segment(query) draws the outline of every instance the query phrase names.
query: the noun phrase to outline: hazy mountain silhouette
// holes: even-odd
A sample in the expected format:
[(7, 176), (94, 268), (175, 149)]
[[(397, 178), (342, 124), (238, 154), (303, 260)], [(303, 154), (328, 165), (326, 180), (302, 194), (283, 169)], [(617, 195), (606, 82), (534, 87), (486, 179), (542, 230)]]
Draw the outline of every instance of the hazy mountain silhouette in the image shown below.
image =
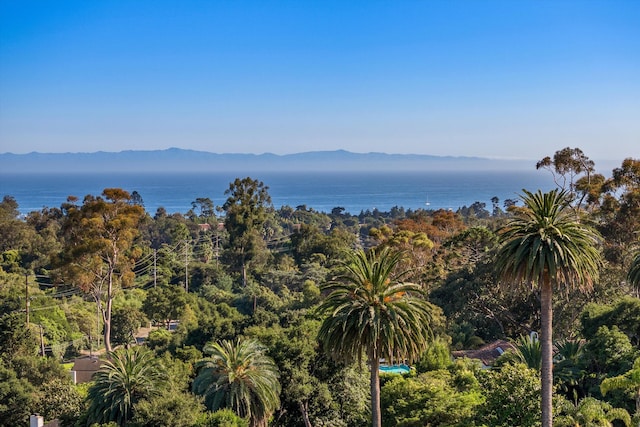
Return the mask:
[(0, 172), (12, 173), (64, 172), (216, 172), (295, 171), (407, 171), (430, 170), (516, 170), (534, 167), (536, 161), (524, 160), (499, 160), (476, 157), (456, 157), (409, 154), (355, 153), (342, 150), (332, 151), (315, 151), (284, 155), (266, 154), (222, 154), (174, 148), (164, 150), (78, 153), (38, 153), (18, 154), (6, 153), (0, 154)]

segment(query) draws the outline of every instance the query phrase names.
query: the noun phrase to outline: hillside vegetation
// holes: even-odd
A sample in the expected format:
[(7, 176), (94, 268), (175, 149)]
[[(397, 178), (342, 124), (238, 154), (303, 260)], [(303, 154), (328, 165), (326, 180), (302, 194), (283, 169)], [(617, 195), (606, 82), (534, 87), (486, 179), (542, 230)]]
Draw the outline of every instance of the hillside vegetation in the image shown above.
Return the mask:
[[(169, 214), (161, 207), (152, 217), (144, 210), (144, 195), (113, 188), (22, 216), (11, 194), (0, 201), (0, 426), (27, 425), (29, 415), (37, 413), (64, 426), (506, 426), (549, 426), (640, 425), (640, 159), (628, 158), (606, 178), (580, 149), (565, 148), (537, 163), (538, 173), (552, 173), (559, 189), (546, 193), (527, 188), (518, 200), (493, 199), (491, 207), (479, 202), (455, 211), (390, 209), (348, 214), (340, 205), (327, 213), (305, 206), (272, 206), (268, 187), (247, 175), (230, 183), (220, 207), (204, 194), (182, 213)], [(73, 359), (85, 355), (99, 356), (102, 366), (89, 383), (73, 384), (68, 373)], [(499, 339), (506, 352), (488, 361), (463, 356)], [(405, 364), (411, 368), (408, 374), (385, 373), (378, 365)]]

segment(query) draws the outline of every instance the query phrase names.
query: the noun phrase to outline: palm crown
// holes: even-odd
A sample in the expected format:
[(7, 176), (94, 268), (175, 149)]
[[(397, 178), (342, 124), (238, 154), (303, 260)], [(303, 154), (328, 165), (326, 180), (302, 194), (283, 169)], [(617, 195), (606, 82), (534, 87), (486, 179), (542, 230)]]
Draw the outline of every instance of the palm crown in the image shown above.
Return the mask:
[(592, 228), (580, 222), (573, 211), (569, 207), (565, 191), (553, 190), (544, 194), (540, 192), (534, 193), (523, 190), (527, 197), (523, 198), (525, 206), (514, 210), (514, 216), (500, 233), (504, 243), (499, 252), (496, 266), (504, 280), (510, 280), (538, 285), (546, 282), (569, 287), (577, 287), (586, 290), (592, 287), (594, 277), (597, 277), (600, 257), (596, 244), (599, 239), (598, 233)]
[(136, 347), (128, 349), (119, 349), (109, 354), (109, 358), (94, 375), (93, 379), (94, 383), (87, 392), (90, 403), (88, 412), (90, 420), (100, 423), (113, 421), (120, 425), (126, 425), (131, 418), (133, 407), (140, 400), (154, 396), (160, 392), (160, 388), (167, 378), (153, 352), (143, 347)]
[(389, 360), (415, 359), (425, 350), (430, 334), (431, 306), (423, 297), (423, 291), (418, 284), (392, 282), (391, 276), (402, 255), (384, 249), (379, 255), (372, 251), (367, 254), (363, 251), (356, 252), (345, 265), (346, 271), (337, 281), (324, 286), (330, 293), (319, 309), (330, 315), (321, 326), (319, 336), (327, 351), (336, 358), (348, 361), (361, 358), (363, 349), (368, 349), (370, 357), (385, 358)]
[(264, 354), (265, 348), (256, 341), (239, 339), (235, 341), (223, 341), (205, 346), (204, 351), (212, 355), (208, 358), (200, 361), (196, 366), (199, 370), (193, 384), (194, 393), (204, 396), (207, 407), (213, 411), (222, 408), (232, 408), (239, 416), (249, 418), (252, 426), (265, 426), (269, 418), (280, 405), (280, 386), (278, 369), (273, 360)]

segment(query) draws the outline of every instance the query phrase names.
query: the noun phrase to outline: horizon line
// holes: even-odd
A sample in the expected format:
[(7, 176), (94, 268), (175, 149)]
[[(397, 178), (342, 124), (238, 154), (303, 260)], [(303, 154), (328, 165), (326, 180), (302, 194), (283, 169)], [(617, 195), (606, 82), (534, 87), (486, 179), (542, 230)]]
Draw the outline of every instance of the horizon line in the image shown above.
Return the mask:
[(445, 155), (410, 152), (412, 153), (407, 153), (372, 151), (366, 152), (352, 151), (345, 149), (321, 150), (315, 150), (292, 152), (279, 154), (267, 151), (259, 153), (253, 152), (218, 152), (188, 148), (172, 147), (167, 148), (147, 149), (130, 149), (115, 151), (98, 150), (96, 151), (63, 151), (57, 152), (31, 151), (26, 153), (4, 152), (0, 153), (0, 155), (9, 155), (22, 156), (38, 154), (39, 155), (66, 155), (89, 154), (116, 154), (137, 152), (140, 153), (146, 153), (176, 151), (181, 151), (222, 155), (241, 155), (264, 156), (273, 156), (282, 157), (303, 154), (328, 153), (341, 153), (364, 155), (414, 156), (424, 156), (440, 158), (467, 159), (475, 159), (507, 161), (529, 161), (536, 160), (532, 158), (510, 157), (499, 157), (472, 155), (455, 155), (451, 154)]

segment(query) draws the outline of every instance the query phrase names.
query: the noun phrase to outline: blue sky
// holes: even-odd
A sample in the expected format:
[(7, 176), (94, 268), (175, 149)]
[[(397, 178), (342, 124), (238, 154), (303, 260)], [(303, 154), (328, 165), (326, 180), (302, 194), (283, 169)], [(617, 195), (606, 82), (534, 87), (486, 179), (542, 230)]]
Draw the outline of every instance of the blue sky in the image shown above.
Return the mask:
[(145, 1), (52, 1), (0, 0), (0, 152), (82, 152), (161, 149), (175, 147), (223, 153), (286, 153), (342, 149), (352, 151), (539, 159), (567, 146), (580, 148), (593, 159), (615, 160), (640, 156), (640, 1), (602, 0), (527, 0), (251, 1)]

